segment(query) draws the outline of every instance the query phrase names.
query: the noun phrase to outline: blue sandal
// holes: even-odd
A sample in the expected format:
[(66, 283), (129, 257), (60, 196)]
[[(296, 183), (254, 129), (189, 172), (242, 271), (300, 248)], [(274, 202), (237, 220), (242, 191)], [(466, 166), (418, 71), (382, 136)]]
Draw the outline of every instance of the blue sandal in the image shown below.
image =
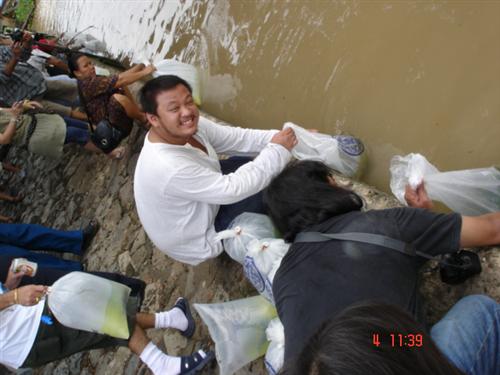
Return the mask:
[[(201, 350), (198, 351), (189, 356), (185, 356), (181, 357), (181, 368), (180, 375), (193, 375), (210, 363), (214, 360), (215, 356), (213, 351), (209, 351), (205, 353)], [(202, 352), (206, 355), (203, 357)]]
[(183, 311), (184, 314), (188, 322), (188, 326), (185, 330), (180, 332), (181, 334), (187, 338), (189, 338), (193, 336), (196, 326), (194, 319), (192, 316), (189, 305), (188, 300), (183, 297), (179, 297), (174, 305), (174, 309), (176, 307)]

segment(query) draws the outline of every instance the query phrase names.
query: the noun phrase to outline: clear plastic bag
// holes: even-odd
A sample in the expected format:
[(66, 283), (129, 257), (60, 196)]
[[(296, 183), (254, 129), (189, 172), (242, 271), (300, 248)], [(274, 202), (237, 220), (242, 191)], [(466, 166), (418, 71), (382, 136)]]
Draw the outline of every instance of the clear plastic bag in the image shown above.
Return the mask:
[(224, 248), (227, 253), (236, 261), (243, 265), (247, 250), (247, 246), (250, 241), (255, 239), (270, 238), (276, 237), (275, 233), (275, 229), (269, 217), (265, 215), (261, 214), (245, 212), (239, 215), (232, 221), (227, 230), (222, 231), (217, 234), (216, 240), (223, 240)]
[(208, 328), (212, 339), (215, 343), (216, 356), (219, 366), (221, 375), (227, 375), (232, 374), (248, 363), (264, 355), (268, 347), (269, 343), (266, 337), (265, 331), (270, 321), (278, 315), (274, 306), (261, 296), (247, 298), (223, 303), (207, 304), (194, 304), (195, 308)]
[(282, 259), (288, 251), (290, 244), (285, 243), (283, 239), (277, 239), (269, 238), (260, 240), (253, 240), (248, 243), (248, 251), (244, 261), (244, 272), (247, 278), (257, 290), (261, 294), (274, 304), (274, 299), (272, 291), (272, 284), (275, 274), (281, 263)]
[(104, 334), (123, 339), (128, 339), (130, 335), (127, 320), (126, 307), (131, 289), (125, 285), (94, 275), (82, 272), (72, 272), (57, 280), (52, 286), (48, 295), (48, 305), (57, 320), (65, 326), (76, 329)]
[(201, 90), (199, 74), (196, 68), (192, 65), (175, 60), (171, 59), (165, 59), (154, 64), (157, 70), (153, 73), (153, 77), (158, 77), (162, 75), (175, 75), (183, 79), (188, 82), (191, 87), (193, 91), (193, 99), (197, 105), (201, 105)]
[(277, 375), (283, 366), (284, 360), (285, 339), (284, 334), (284, 328), (281, 322), (277, 316), (269, 324), (266, 330), (266, 337), (270, 343), (265, 356), (265, 365), (267, 370), (270, 375)]
[(331, 168), (347, 176), (352, 177), (359, 174), (364, 156), (365, 149), (363, 143), (358, 139), (354, 137), (345, 135), (333, 136), (320, 133), (314, 133), (290, 122), (284, 123), (284, 128), (292, 128), (297, 136), (298, 143), (292, 150), (292, 154), (295, 158), (300, 160), (307, 159), (322, 161)]
[(500, 171), (494, 167), (444, 172), (440, 172), (437, 168), (427, 161), (425, 157), (420, 154), (411, 153), (405, 156), (394, 156), (391, 161), (390, 169), (391, 173), (391, 179), (390, 186), (393, 193), (401, 203), (406, 204), (404, 197), (405, 187), (408, 183), (414, 189), (424, 180), (429, 198), (443, 203), (455, 212), (466, 215), (478, 215), (500, 210)]

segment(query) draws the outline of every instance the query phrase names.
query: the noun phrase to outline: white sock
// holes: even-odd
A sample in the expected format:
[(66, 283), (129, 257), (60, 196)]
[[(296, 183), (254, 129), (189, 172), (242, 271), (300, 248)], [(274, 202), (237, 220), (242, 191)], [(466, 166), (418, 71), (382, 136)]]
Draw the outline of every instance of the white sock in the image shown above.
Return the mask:
[(180, 373), (181, 363), (181, 357), (173, 357), (166, 354), (161, 351), (156, 345), (151, 342), (150, 341), (140, 355), (140, 359), (150, 368), (154, 375), (177, 375)]
[(182, 310), (174, 306), (171, 310), (158, 313), (155, 313), (155, 328), (174, 328), (183, 331), (187, 329), (188, 325), (188, 321)]

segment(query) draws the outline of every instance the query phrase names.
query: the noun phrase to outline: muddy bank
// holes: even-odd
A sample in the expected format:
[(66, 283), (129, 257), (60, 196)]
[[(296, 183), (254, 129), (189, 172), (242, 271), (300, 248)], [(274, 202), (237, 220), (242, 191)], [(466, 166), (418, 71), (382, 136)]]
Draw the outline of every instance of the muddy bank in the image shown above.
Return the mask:
[[(247, 282), (239, 265), (224, 255), (195, 267), (184, 265), (171, 260), (154, 248), (142, 229), (136, 213), (133, 197), (133, 174), (145, 133), (142, 129), (136, 128), (127, 140), (128, 150), (123, 160), (111, 161), (106, 156), (90, 154), (76, 147), (66, 147), (62, 160), (55, 162), (28, 155), (24, 151), (12, 150), (8, 159), (22, 165), (28, 174), (24, 179), (14, 176), (7, 185), (20, 188), (25, 195), (24, 201), (16, 205), (2, 203), (2, 213), (16, 216), (19, 222), (41, 224), (63, 229), (79, 228), (87, 219), (96, 218), (101, 224), (101, 228), (91, 246), (82, 260), (87, 270), (118, 272), (143, 279), (148, 285), (143, 310), (152, 312), (170, 308), (178, 296), (186, 296), (192, 302), (206, 303), (232, 300), (256, 294), (251, 285)], [(434, 322), (462, 296), (475, 293), (485, 293), (500, 301), (500, 253), (497, 249), (480, 251), (483, 267), (483, 274), (457, 286), (449, 286), (441, 283), (437, 272), (432, 264), (427, 265), (423, 272), (424, 281), (422, 290), (428, 302), (429, 321)], [(126, 347), (108, 350), (96, 350), (71, 357), (36, 370), (35, 374), (149, 374), (149, 370)], [(196, 315), (198, 327), (193, 339), (187, 340), (176, 332), (167, 330), (149, 330), (148, 335), (171, 355), (187, 354), (201, 346), (213, 346), (207, 329)], [(369, 208), (379, 209), (400, 205), (395, 199), (369, 186), (345, 179), (344, 181), (366, 199)], [(239, 371), (238, 375), (266, 373), (261, 359)], [(204, 374), (218, 374), (217, 368), (205, 370)]]

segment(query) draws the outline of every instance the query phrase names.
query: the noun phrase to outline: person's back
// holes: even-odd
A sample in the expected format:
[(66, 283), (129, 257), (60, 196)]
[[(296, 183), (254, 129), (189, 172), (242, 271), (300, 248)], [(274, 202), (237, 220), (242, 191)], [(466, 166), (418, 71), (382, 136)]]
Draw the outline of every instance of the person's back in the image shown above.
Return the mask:
[[(379, 300), (399, 306), (410, 312), (415, 316), (419, 315), (417, 303), (417, 271), (423, 260), (380, 246), (350, 241), (329, 240), (331, 241), (312, 243), (308, 242), (292, 244), (275, 276), (273, 283), (273, 292), (279, 316), (284, 325), (286, 342), (285, 349), (287, 359), (298, 353), (306, 341), (326, 319), (353, 303), (369, 299)], [(338, 233), (357, 232), (379, 234), (413, 244), (420, 251), (431, 255), (447, 252), (453, 252), (459, 249), (460, 216), (456, 214), (444, 215), (432, 213), (421, 209), (403, 208), (382, 210), (374, 210), (366, 212), (354, 211), (334, 217), (319, 224), (308, 228), (307, 232)]]

